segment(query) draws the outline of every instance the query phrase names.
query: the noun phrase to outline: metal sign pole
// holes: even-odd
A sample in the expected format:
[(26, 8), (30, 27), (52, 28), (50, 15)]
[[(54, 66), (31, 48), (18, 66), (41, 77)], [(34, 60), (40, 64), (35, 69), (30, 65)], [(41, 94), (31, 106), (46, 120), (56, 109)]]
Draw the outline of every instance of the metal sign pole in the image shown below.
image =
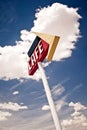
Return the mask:
[(46, 94), (48, 101), (51, 111), (51, 112), (54, 122), (56, 129), (57, 130), (62, 130), (62, 128), (60, 124), (60, 121), (59, 121), (56, 109), (54, 103), (51, 93), (49, 85), (46, 77), (45, 72), (44, 70), (41, 62), (39, 62), (38, 65), (39, 69), (41, 74), (42, 80)]

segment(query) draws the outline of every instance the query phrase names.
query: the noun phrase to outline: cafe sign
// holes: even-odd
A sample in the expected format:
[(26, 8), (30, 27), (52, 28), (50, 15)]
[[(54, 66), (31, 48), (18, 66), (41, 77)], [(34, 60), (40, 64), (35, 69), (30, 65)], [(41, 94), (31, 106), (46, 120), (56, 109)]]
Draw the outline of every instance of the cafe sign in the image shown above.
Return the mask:
[(29, 75), (33, 75), (36, 71), (38, 68), (38, 62), (43, 62), (43, 61), (45, 58), (46, 56), (47, 61), (51, 61), (53, 57), (54, 52), (58, 43), (59, 37), (51, 35), (45, 34), (34, 32), (36, 35), (36, 37), (30, 48), (28, 52), (29, 59), (28, 64), (28, 73)]

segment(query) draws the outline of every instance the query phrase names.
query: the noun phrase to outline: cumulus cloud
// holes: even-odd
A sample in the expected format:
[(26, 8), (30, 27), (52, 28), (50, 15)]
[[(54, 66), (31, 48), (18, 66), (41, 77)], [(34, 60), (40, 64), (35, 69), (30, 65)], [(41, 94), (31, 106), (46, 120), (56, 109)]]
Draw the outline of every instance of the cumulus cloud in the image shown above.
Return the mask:
[[(53, 60), (56, 61), (62, 60), (62, 59), (70, 57), (72, 53), (72, 51), (75, 47), (77, 41), (80, 36), (80, 32), (79, 27), (80, 25), (79, 20), (81, 17), (78, 13), (78, 9), (76, 8), (71, 8), (65, 5), (57, 3), (55, 3), (50, 6), (39, 9), (37, 9), (37, 11), (35, 15), (34, 25), (31, 29), (31, 31), (35, 31), (45, 33), (47, 33), (60, 36), (60, 40), (54, 55)], [(0, 73), (0, 78), (3, 79), (7, 80), (11, 79), (30, 78), (27, 71), (28, 69), (28, 62), (27, 64), (28, 58), (27, 53), (35, 37), (35, 35), (26, 30), (21, 30), (21, 34), (20, 36), (21, 40), (16, 42), (16, 45), (14, 46), (8, 46), (0, 47), (0, 68), (1, 66)], [(35, 79), (41, 78), (38, 72), (37, 71), (38, 74), (36, 74), (32, 77)]]
[(79, 25), (80, 25), (78, 21), (81, 17), (78, 13), (78, 9), (76, 8), (70, 8), (67, 6), (59, 3), (55, 3), (50, 6), (39, 9), (38, 9), (36, 14), (35, 15), (36, 19), (34, 21), (34, 27), (30, 30), (44, 33), (46, 33), (60, 36), (59, 46), (58, 44), (56, 51), (55, 52), (55, 54), (53, 60), (59, 61), (60, 60), (71, 56), (72, 52), (72, 51), (75, 47), (76, 42), (80, 35)]
[(50, 109), (49, 105), (44, 105), (42, 108), (42, 110), (49, 110)]
[(67, 127), (65, 128), (71, 127), (71, 129), (70, 130), (73, 128), (78, 128), (79, 129), (84, 128), (84, 130), (87, 126), (87, 118), (85, 114), (83, 113), (85, 113), (84, 110), (87, 110), (87, 107), (83, 105), (79, 102), (76, 103), (70, 102), (69, 105), (70, 108), (73, 108), (73, 114), (72, 112), (69, 118), (63, 120), (62, 123), (63, 127)]
[(19, 105), (18, 103), (9, 102), (7, 103), (0, 103), (0, 121), (4, 121), (8, 119), (8, 117), (11, 117), (12, 116), (12, 112), (8, 112), (9, 110), (12, 111), (17, 111), (27, 109), (29, 108), (27, 106), (23, 106), (23, 104)]
[(0, 78), (7, 79), (12, 79), (17, 78), (28, 77), (27, 72), (27, 58), (26, 60), (27, 56), (26, 58), (27, 55), (23, 54), (26, 53), (27, 50), (26, 50), (28, 46), (29, 43), (28, 42), (23, 44), (19, 43), (16, 43), (18, 44), (14, 46), (10, 46), (0, 47), (0, 53), (1, 51), (0, 59), (0, 63), (1, 67), (0, 72)]
[(2, 109), (6, 110), (17, 111), (24, 109), (28, 109), (28, 107), (26, 106), (22, 106), (17, 103), (9, 102), (7, 103), (0, 103), (0, 109), (4, 110)]
[(81, 114), (79, 116), (75, 116), (72, 118), (67, 119), (62, 121), (62, 125), (65, 127), (73, 126), (71, 127), (75, 126), (73, 127), (75, 128), (79, 127), (81, 130), (81, 127), (84, 127), (82, 128), (87, 127), (87, 119), (85, 115)]
[[(28, 71), (28, 58), (27, 54), (28, 50), (31, 45), (32, 41), (31, 43), (28, 39), (27, 41), (23, 40), (25, 41), (17, 41), (15, 46), (10, 46), (0, 47), (0, 54), (1, 52), (0, 59), (0, 67), (1, 65), (0, 74), (0, 78), (5, 80), (14, 79), (29, 78)], [(26, 31), (28, 36), (30, 35), (30, 37), (33, 41), (34, 40), (30, 33), (27, 31), (23, 30), (21, 32), (21, 37), (23, 32), (23, 35), (25, 35)], [(38, 79), (39, 75), (36, 76), (36, 75), (32, 78)], [(22, 40), (24, 38), (23, 36)]]
[(78, 112), (79, 110), (83, 110), (87, 109), (87, 107), (86, 107), (79, 102), (75, 103), (71, 102), (70, 101), (69, 106), (74, 108), (75, 112)]
[(0, 111), (0, 121), (8, 120), (6, 119), (12, 115), (10, 112), (6, 112)]

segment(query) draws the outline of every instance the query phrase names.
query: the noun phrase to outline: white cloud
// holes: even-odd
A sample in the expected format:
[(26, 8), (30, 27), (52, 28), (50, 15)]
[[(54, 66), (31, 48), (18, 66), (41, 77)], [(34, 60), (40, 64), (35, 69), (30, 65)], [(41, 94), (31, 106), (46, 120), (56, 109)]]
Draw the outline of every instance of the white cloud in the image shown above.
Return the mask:
[(66, 128), (71, 127), (70, 130), (72, 130), (74, 128), (75, 129), (76, 128), (81, 129), (81, 130), (86, 128), (87, 126), (87, 118), (84, 111), (85, 109), (86, 111), (87, 107), (83, 105), (79, 102), (75, 103), (71, 102), (70, 101), (69, 106), (72, 110), (72, 107), (74, 111), (71, 113), (70, 117), (68, 117), (68, 118), (63, 120), (62, 123), (63, 127)]
[(42, 108), (42, 110), (49, 110), (50, 109), (49, 105), (44, 105)]
[(3, 111), (3, 109), (7, 110), (18, 111), (22, 109), (28, 109), (28, 107), (26, 106), (22, 106), (17, 103), (9, 102), (7, 103), (0, 103), (0, 109), (2, 109)]
[[(32, 31), (36, 31), (41, 32), (53, 34), (60, 36), (60, 39), (59, 44), (56, 50), (53, 60), (58, 61), (71, 56), (73, 48), (74, 50), (76, 43), (77, 39), (78, 40), (80, 33), (79, 26), (80, 24), (78, 20), (82, 17), (78, 14), (78, 9), (76, 8), (70, 8), (67, 6), (62, 4), (56, 3), (55, 3), (50, 6), (39, 9), (38, 10), (35, 15), (34, 25), (31, 29)], [(31, 45), (35, 37), (35, 35), (26, 30), (21, 30), (21, 37), (20, 35), (21, 40), (16, 42), (16, 45), (14, 46), (10, 46), (0, 47), (0, 79), (4, 79), (7, 80), (11, 79), (30, 78), (37, 79), (37, 81), (40, 77), (40, 74), (37, 72), (38, 73), (33, 76), (34, 77), (28, 76), (28, 62), (27, 64), (28, 58), (27, 53), (29, 48)]]
[(79, 26), (80, 25), (78, 21), (81, 16), (77, 13), (78, 9), (76, 8), (70, 8), (67, 6), (59, 3), (55, 3), (50, 6), (39, 9), (38, 9), (36, 14), (35, 15), (36, 19), (34, 21), (34, 27), (30, 30), (34, 31), (46, 33), (52, 34), (60, 36), (60, 39), (59, 44), (57, 48), (54, 56), (54, 60), (58, 61), (64, 58), (70, 57), (72, 53), (72, 49), (76, 48), (75, 47), (75, 45), (80, 33)]
[(0, 72), (0, 78), (9, 79), (19, 78), (26, 77), (28, 78), (27, 69), (27, 59), (26, 54), (22, 54), (25, 53), (26, 53), (27, 49), (29, 43), (28, 42), (23, 44), (18, 44), (14, 46), (10, 46), (0, 47), (0, 51), (2, 55), (0, 55), (0, 63), (1, 67)]
[[(18, 103), (9, 102), (7, 103), (0, 103), (0, 121), (4, 121), (9, 119), (7, 118), (12, 116), (12, 112), (8, 112), (9, 110), (12, 111), (17, 111), (27, 109), (29, 108), (27, 106), (23, 106), (23, 104), (19, 105)], [(7, 110), (8, 110), (8, 111), (7, 112)]]
[(12, 115), (10, 112), (6, 112), (0, 111), (0, 121), (8, 120), (6, 119)]
[(62, 125), (65, 127), (74, 126), (74, 128), (78, 127), (79, 125), (79, 128), (87, 126), (87, 119), (85, 115), (81, 114), (80, 116), (74, 116), (74, 118), (70, 118), (62, 121)]
[[(29, 77), (28, 72), (28, 58), (27, 54), (28, 50), (31, 45), (32, 44), (28, 41), (18, 41), (16, 45), (14, 46), (10, 46), (0, 47), (0, 54), (1, 52), (0, 59), (0, 67), (1, 65), (0, 74), (0, 78), (6, 80), (13, 79), (28, 78), (26, 79), (30, 78), (37, 79), (41, 76), (37, 75), (33, 76), (35, 77)], [(30, 38), (31, 38), (31, 34), (29, 33), (30, 34)]]
[(79, 102), (75, 103), (71, 102), (70, 101), (69, 106), (74, 108), (75, 112), (78, 112), (79, 110), (83, 110), (87, 109), (87, 107), (86, 107)]
[(15, 91), (14, 90), (13, 95), (15, 95), (19, 94), (19, 91)]
[(34, 38), (35, 40), (36, 35), (35, 34), (31, 35), (33, 34), (26, 30), (21, 30), (21, 37), (20, 35), (21, 40), (25, 41), (29, 41), (30, 43), (33, 42)]

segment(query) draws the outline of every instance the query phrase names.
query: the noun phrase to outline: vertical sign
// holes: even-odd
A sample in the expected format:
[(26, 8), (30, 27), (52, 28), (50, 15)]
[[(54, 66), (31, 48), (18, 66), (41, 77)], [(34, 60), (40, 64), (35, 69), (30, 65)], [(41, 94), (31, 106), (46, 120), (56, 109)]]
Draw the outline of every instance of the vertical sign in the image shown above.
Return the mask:
[(43, 40), (38, 37), (36, 37), (29, 51), (28, 52), (29, 60), (28, 64), (29, 62), (28, 66), (29, 64), (28, 69), (28, 71), (29, 75), (33, 75), (36, 71), (38, 68), (38, 62), (42, 62), (45, 58), (47, 54), (49, 46), (49, 44)]

